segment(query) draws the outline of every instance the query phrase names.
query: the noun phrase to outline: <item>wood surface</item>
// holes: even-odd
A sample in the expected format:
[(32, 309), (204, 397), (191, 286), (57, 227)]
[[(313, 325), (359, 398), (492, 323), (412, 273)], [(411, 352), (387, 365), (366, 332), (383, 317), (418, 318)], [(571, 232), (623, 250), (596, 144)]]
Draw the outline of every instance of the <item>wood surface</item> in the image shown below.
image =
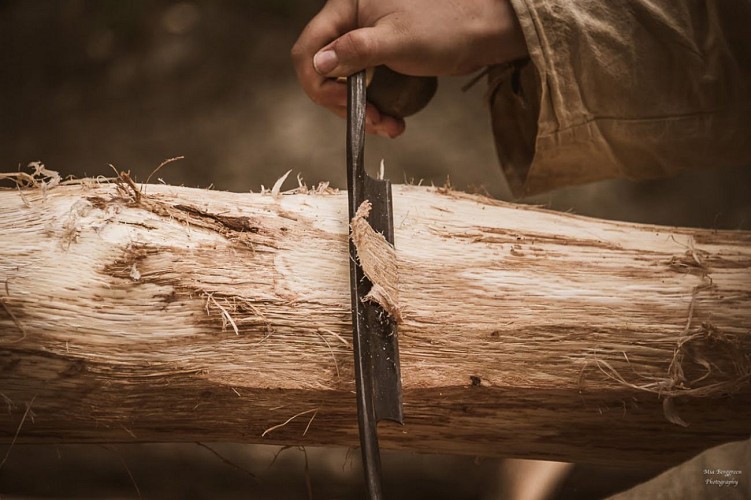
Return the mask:
[[(357, 446), (348, 277), (346, 194), (325, 188), (243, 194), (134, 183), (125, 175), (115, 183), (93, 181), (0, 190), (0, 398), (6, 408), (0, 415), (0, 442), (76, 442), (221, 441), (307, 445)], [(718, 443), (748, 437), (751, 427), (751, 232), (672, 228), (605, 221), (506, 203), (444, 189), (394, 185), (395, 238), (398, 280), (399, 339), (406, 425), (380, 423), (381, 447), (424, 452), (520, 457), (617, 464), (672, 464)]]

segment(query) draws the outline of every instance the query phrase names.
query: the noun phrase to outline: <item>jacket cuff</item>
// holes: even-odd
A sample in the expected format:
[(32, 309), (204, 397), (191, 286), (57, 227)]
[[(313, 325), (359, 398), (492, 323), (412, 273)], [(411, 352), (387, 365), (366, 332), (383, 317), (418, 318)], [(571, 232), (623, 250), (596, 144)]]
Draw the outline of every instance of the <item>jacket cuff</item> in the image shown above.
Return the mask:
[(565, 186), (612, 178), (646, 179), (669, 176), (687, 168), (711, 168), (748, 165), (751, 160), (751, 60), (747, 49), (749, 38), (747, 24), (739, 19), (751, 17), (751, 4), (744, 0), (726, 0), (722, 2), (653, 2), (649, 0), (614, 0), (606, 2), (572, 2), (565, 0), (510, 0), (524, 35), (530, 60), (490, 68), (489, 77), (489, 97), (497, 155), (514, 196), (526, 196)]

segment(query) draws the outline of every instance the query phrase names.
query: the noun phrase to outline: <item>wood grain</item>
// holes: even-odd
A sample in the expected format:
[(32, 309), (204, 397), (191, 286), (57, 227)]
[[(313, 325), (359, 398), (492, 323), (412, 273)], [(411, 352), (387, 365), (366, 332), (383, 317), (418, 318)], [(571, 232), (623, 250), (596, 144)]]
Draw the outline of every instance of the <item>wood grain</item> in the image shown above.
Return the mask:
[[(18, 434), (18, 442), (225, 441), (356, 446), (357, 440), (350, 325), (346, 193), (238, 194), (159, 185), (129, 186), (86, 181), (53, 189), (0, 190), (0, 396), (8, 406), (0, 416), (0, 442), (11, 442), (31, 398), (34, 404)], [(598, 220), (505, 203), (441, 189), (394, 186), (395, 245), (399, 271), (400, 341), (406, 425), (380, 424), (382, 447), (416, 451), (555, 459), (599, 463), (676, 463), (713, 444), (747, 437), (751, 429), (751, 233), (648, 226)], [(296, 415), (288, 424), (261, 434)]]

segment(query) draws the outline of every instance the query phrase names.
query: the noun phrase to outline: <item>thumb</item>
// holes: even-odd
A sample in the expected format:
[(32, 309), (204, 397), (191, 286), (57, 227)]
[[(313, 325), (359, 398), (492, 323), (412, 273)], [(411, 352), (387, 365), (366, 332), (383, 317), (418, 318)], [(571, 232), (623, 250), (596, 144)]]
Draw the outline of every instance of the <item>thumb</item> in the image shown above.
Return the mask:
[(314, 68), (320, 75), (328, 77), (344, 77), (366, 68), (380, 65), (386, 63), (393, 48), (393, 41), (395, 37), (386, 26), (376, 26), (353, 30), (343, 35), (316, 53), (313, 59)]

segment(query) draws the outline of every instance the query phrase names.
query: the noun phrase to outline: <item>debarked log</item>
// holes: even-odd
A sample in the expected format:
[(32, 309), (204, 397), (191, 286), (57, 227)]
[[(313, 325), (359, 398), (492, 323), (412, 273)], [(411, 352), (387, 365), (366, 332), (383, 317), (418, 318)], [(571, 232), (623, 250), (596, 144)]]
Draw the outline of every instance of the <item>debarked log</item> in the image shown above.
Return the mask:
[[(284, 193), (242, 194), (157, 185), (136, 185), (124, 176), (115, 183), (87, 181), (47, 188), (0, 190), (0, 399), (0, 442), (222, 441), (357, 446), (348, 277), (346, 194), (322, 188)], [(751, 430), (751, 232), (660, 227), (599, 220), (512, 204), (437, 188), (394, 186), (394, 214), (398, 280), (395, 284), (404, 395), (405, 426), (382, 422), (379, 427), (382, 447), (417, 451), (610, 463), (674, 463), (717, 443), (746, 438)]]

